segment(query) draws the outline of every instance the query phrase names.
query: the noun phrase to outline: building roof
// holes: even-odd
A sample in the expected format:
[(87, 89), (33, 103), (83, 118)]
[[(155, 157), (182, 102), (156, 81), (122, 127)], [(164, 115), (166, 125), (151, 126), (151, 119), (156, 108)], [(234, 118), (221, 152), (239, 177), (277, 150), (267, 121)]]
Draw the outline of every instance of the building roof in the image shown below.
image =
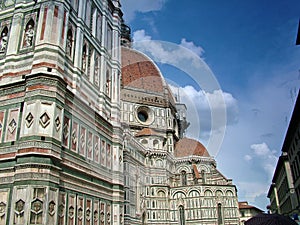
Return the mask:
[(137, 132), (135, 136), (137, 137), (146, 136), (161, 136), (161, 135), (152, 129), (150, 128), (143, 128), (143, 129), (138, 132)]
[(129, 87), (142, 90), (145, 92), (160, 93), (161, 96), (164, 92), (164, 86), (166, 86), (163, 78), (158, 68), (149, 57), (138, 51), (125, 47), (121, 47), (122, 61), (122, 83), (123, 87)]
[(254, 206), (250, 205), (249, 205), (247, 201), (241, 201), (243, 202), (238, 202), (239, 209), (253, 209), (260, 212), (262, 212), (264, 211)]
[(193, 156), (191, 155), (198, 156), (204, 156), (208, 157), (210, 156), (208, 152), (204, 146), (198, 141), (193, 139), (187, 138), (182, 138), (176, 143), (175, 148), (175, 157), (180, 157)]

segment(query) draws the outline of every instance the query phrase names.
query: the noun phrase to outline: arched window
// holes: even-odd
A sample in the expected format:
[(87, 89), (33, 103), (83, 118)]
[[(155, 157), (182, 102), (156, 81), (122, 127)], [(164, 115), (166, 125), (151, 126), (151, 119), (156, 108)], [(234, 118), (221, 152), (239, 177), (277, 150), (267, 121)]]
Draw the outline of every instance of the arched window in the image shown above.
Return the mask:
[(154, 140), (153, 143), (153, 147), (154, 149), (158, 149), (159, 147), (159, 141), (158, 140)]
[(87, 45), (85, 44), (83, 45), (82, 56), (82, 69), (85, 73), (86, 72), (87, 64), (87, 53), (88, 55), (87, 49)]
[(143, 212), (142, 217), (142, 225), (145, 225), (146, 223), (146, 214), (147, 213)]
[(206, 175), (205, 170), (202, 170), (201, 172), (202, 182), (205, 183), (206, 183)]
[(110, 91), (111, 79), (110, 72), (111, 71), (107, 70), (106, 75), (106, 80), (105, 91), (108, 96), (110, 96)]
[(183, 186), (187, 185), (187, 178), (186, 171), (182, 171), (181, 174), (181, 183)]
[(218, 203), (217, 209), (218, 221), (218, 225), (219, 225), (223, 224), (223, 220), (222, 209), (222, 204), (220, 203)]
[(181, 204), (181, 206), (179, 206), (179, 224), (181, 225), (185, 225), (185, 213), (184, 208)]

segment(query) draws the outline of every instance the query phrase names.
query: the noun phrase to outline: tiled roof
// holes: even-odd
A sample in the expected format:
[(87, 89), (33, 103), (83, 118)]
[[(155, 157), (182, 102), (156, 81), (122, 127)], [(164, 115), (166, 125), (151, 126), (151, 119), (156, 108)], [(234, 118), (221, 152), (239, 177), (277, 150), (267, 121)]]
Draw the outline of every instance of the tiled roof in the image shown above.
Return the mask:
[(204, 156), (208, 157), (210, 156), (208, 152), (204, 146), (198, 141), (193, 139), (185, 138), (183, 138), (176, 143), (175, 148), (175, 157), (184, 157), (193, 155), (196, 156)]
[(150, 128), (143, 128), (141, 131), (137, 132), (135, 136), (137, 137), (144, 136), (161, 136), (161, 135)]
[(151, 60), (151, 59), (146, 56), (140, 52), (126, 47), (122, 47), (121, 51), (122, 57), (122, 83), (123, 87), (131, 87), (143, 90), (144, 91), (154, 92), (158, 93), (163, 94), (164, 88), (164, 81), (158, 69), (155, 65)]
[(238, 202), (239, 209), (255, 209), (255, 210), (263, 212), (264, 211), (254, 206), (247, 204), (249, 203), (245, 201), (243, 202)]

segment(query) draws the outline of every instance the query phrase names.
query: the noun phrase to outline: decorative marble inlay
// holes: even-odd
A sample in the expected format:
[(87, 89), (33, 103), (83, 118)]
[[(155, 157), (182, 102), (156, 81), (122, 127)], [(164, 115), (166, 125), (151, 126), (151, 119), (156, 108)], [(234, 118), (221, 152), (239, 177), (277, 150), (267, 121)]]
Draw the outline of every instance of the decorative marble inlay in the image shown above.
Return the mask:
[(36, 200), (32, 202), (32, 205), (31, 210), (36, 214), (38, 214), (42, 211), (43, 203), (41, 200), (37, 199)]
[(67, 121), (65, 121), (63, 127), (63, 138), (64, 140), (68, 139), (69, 135), (69, 122)]
[(50, 216), (53, 216), (55, 213), (55, 203), (56, 202), (53, 201), (49, 202), (48, 211)]
[(80, 206), (78, 209), (78, 219), (81, 220), (82, 220), (83, 216), (83, 210)]
[(11, 134), (12, 133), (15, 131), (15, 130), (17, 126), (17, 124), (15, 120), (16, 119), (12, 119), (9, 124), (8, 127), (8, 128)]
[(61, 126), (61, 122), (59, 116), (57, 116), (55, 120), (55, 122), (56, 130), (59, 131)]
[(98, 212), (96, 209), (94, 212), (94, 222), (96, 223), (98, 220), (98, 215), (99, 217)]
[(20, 199), (20, 201), (19, 199), (16, 203), (15, 209), (16, 213), (21, 214), (23, 212), (25, 203), (24, 201)]
[(64, 216), (65, 208), (64, 204), (60, 204), (62, 205), (59, 205), (58, 209), (58, 213), (59, 217), (63, 217)]
[(34, 118), (31, 112), (29, 112), (25, 119), (26, 123), (26, 125), (29, 129), (30, 128), (34, 120)]
[(77, 133), (76, 135), (77, 131), (75, 128), (72, 132), (72, 142), (75, 146), (77, 142)]
[(6, 208), (6, 204), (4, 202), (0, 202), (0, 218), (2, 218), (5, 214)]
[(69, 218), (73, 218), (74, 216), (74, 207), (72, 206), (69, 207), (69, 213), (68, 211)]
[(40, 120), (39, 121), (43, 128), (46, 128), (50, 123), (50, 118), (48, 114), (46, 113), (48, 112), (44, 112), (40, 117)]
[(90, 221), (91, 217), (91, 213), (90, 209), (87, 209), (86, 212), (86, 220), (89, 221)]

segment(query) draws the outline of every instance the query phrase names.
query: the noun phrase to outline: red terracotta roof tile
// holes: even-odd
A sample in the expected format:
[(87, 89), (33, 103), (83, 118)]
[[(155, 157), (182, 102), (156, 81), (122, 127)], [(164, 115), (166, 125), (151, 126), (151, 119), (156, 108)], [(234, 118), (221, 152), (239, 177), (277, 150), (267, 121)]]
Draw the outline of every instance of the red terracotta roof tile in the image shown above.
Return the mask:
[(125, 87), (131, 87), (139, 89), (146, 91), (154, 92), (162, 94), (164, 89), (164, 81), (158, 69), (155, 64), (151, 61), (152, 60), (140, 52), (134, 50), (123, 46), (121, 52), (122, 56), (122, 85)]
[(183, 138), (176, 143), (175, 148), (175, 157), (183, 157), (195, 155), (196, 156), (204, 156), (208, 157), (210, 156), (207, 150), (206, 149), (199, 141), (187, 138)]
[(135, 136), (137, 137), (144, 136), (161, 136), (161, 135), (150, 128), (145, 128), (141, 130), (142, 131), (137, 132)]

